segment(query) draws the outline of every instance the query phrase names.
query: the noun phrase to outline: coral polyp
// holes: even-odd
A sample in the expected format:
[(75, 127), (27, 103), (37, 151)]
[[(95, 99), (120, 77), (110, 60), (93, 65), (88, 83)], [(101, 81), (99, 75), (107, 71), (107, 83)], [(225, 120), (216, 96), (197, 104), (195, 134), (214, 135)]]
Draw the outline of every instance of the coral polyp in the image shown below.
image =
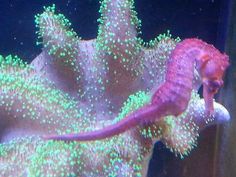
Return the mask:
[(58, 14), (55, 5), (44, 7), (44, 13), (36, 15), (35, 20), (37, 28), (38, 40), (37, 44), (43, 46), (42, 51), (29, 65), (16, 56), (0, 56), (0, 116), (3, 127), (1, 131), (0, 158), (0, 176), (79, 176), (83, 177), (120, 176), (146, 176), (148, 163), (147, 159), (151, 156), (153, 143), (160, 140), (178, 156), (183, 157), (189, 154), (192, 149), (197, 146), (197, 139), (200, 131), (209, 125), (224, 122), (230, 119), (227, 111), (221, 104), (214, 102), (214, 109), (209, 115), (206, 111), (205, 102), (200, 97), (197, 92), (202, 82), (198, 73), (193, 69), (192, 87), (189, 93), (189, 100), (183, 113), (177, 116), (169, 115), (154, 121), (145, 121), (117, 135), (100, 140), (84, 142), (74, 141), (65, 142), (61, 141), (46, 140), (42, 137), (53, 135), (62, 135), (72, 133), (77, 134), (102, 129), (108, 126), (116, 124), (151, 102), (153, 94), (158, 87), (164, 83), (171, 54), (181, 43), (180, 38), (172, 38), (169, 30), (146, 44), (139, 36), (141, 23), (134, 8), (134, 0), (102, 0), (100, 10), (99, 29), (97, 39), (84, 40), (72, 29), (69, 20), (62, 14)]

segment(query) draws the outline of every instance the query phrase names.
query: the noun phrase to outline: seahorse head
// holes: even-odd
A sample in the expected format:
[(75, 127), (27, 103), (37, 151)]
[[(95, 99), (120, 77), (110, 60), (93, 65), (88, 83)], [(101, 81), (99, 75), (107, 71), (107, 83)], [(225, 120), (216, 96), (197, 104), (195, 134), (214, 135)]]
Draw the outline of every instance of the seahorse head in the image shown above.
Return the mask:
[(205, 102), (207, 111), (210, 115), (213, 111), (213, 100), (214, 96), (223, 85), (224, 84), (223, 79), (225, 71), (229, 65), (229, 60), (227, 55), (225, 54), (220, 53), (216, 48), (214, 51), (210, 50), (211, 52), (208, 54), (201, 56), (201, 60), (200, 73), (202, 79), (203, 87), (203, 95)]

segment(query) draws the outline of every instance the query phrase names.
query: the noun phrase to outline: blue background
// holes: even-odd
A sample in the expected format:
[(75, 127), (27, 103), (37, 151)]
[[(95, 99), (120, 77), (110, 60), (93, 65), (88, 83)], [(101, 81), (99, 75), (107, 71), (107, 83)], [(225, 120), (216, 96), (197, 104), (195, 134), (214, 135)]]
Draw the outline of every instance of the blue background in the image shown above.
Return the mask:
[[(219, 49), (224, 50), (229, 12), (230, 0), (136, 0), (136, 8), (139, 17), (142, 21), (142, 38), (147, 41), (155, 37), (159, 34), (166, 32), (168, 28), (174, 37), (179, 36), (181, 39), (191, 37), (198, 37), (208, 42), (213, 44)], [(5, 55), (12, 54), (16, 55), (29, 62), (33, 60), (41, 51), (40, 46), (36, 46), (37, 35), (35, 33), (37, 30), (34, 23), (34, 15), (43, 12), (43, 6), (47, 6), (55, 3), (57, 8), (58, 12), (62, 13), (72, 22), (72, 26), (78, 34), (84, 39), (91, 39), (96, 37), (98, 28), (97, 20), (99, 17), (98, 9), (100, 4), (95, 0), (59, 0), (61, 1), (52, 0), (48, 1), (44, 0), (37, 1), (21, 0), (7, 1), (9, 0), (0, 0), (0, 54)], [(188, 157), (183, 160), (175, 157), (162, 143), (158, 142), (155, 147), (154, 155), (150, 162), (150, 168), (148, 177), (181, 177), (183, 166)]]
[[(16, 54), (25, 60), (30, 61), (39, 54), (41, 50), (40, 47), (35, 45), (37, 37), (35, 33), (36, 29), (34, 22), (34, 15), (43, 12), (43, 6), (47, 6), (55, 3), (58, 11), (66, 16), (72, 23), (74, 30), (84, 39), (91, 39), (96, 37), (98, 26), (97, 20), (99, 17), (98, 8), (99, 10), (99, 4), (97, 0), (63, 0), (59, 1), (53, 0), (48, 1), (44, 0), (37, 1), (21, 0), (0, 0), (0, 54), (6, 55), (9, 54)], [(166, 32), (168, 28), (175, 37), (179, 36), (181, 38), (194, 37), (198, 37), (206, 41), (218, 45), (222, 44), (216, 44), (219, 37), (219, 29), (225, 21), (222, 15), (225, 9), (224, 7), (227, 1), (219, 0), (136, 0), (136, 8), (139, 17), (142, 21), (142, 37), (147, 41), (153, 38), (159, 34), (165, 32)]]

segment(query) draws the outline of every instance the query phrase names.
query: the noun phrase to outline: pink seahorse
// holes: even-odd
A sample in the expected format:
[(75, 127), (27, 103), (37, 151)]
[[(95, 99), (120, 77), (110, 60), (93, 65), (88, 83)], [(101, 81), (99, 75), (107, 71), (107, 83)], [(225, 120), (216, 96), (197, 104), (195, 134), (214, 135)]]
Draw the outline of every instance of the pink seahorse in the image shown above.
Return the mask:
[(186, 108), (190, 99), (191, 92), (193, 88), (194, 66), (197, 69), (202, 80), (203, 86), (203, 95), (205, 102), (207, 113), (210, 114), (213, 112), (213, 99), (214, 95), (223, 84), (223, 80), (222, 79), (225, 71), (229, 64), (228, 58), (227, 54), (223, 54), (213, 46), (204, 42), (201, 40), (193, 38), (194, 39), (186, 39), (177, 44), (176, 48), (172, 51), (167, 67), (165, 81), (155, 92), (152, 97), (151, 103), (143, 107), (132, 113), (117, 123), (104, 128), (104, 129), (77, 134), (55, 135), (44, 137), (48, 139), (70, 141), (85, 141), (102, 139), (114, 136), (145, 122), (151, 122), (155, 120), (160, 119), (164, 116), (171, 115), (177, 116), (183, 112)]

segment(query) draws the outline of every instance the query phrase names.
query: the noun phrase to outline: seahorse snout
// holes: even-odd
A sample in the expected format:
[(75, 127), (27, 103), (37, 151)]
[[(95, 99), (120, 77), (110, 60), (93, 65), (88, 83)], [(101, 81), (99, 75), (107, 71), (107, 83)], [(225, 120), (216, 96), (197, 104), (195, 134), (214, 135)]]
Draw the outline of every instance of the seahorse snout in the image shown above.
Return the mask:
[(206, 110), (209, 115), (211, 115), (214, 111), (213, 103), (213, 99), (215, 94), (215, 90), (213, 93), (211, 90), (209, 90), (207, 85), (203, 83), (203, 95), (205, 103)]
[(203, 88), (203, 95), (205, 102), (207, 111), (210, 115), (213, 111), (213, 100), (214, 96), (223, 85), (224, 84), (223, 79), (225, 72), (225, 71), (229, 65), (229, 59), (227, 55), (226, 54), (222, 54), (220, 51), (215, 48), (211, 46), (207, 46), (209, 47), (210, 54), (209, 52), (206, 54), (200, 57), (199, 63), (200, 63), (199, 71), (202, 78)]

